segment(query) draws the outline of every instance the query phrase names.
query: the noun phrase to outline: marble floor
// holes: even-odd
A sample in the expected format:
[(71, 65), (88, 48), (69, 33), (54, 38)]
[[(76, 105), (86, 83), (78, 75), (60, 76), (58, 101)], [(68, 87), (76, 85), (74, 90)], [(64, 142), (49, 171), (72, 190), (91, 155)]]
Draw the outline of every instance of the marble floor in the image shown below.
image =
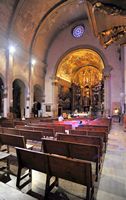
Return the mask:
[[(123, 127), (121, 124), (117, 123), (113, 123), (111, 131), (109, 135), (109, 139), (107, 149), (107, 151), (104, 158), (103, 166), (99, 182), (95, 184), (95, 199), (98, 200), (125, 200), (126, 198), (126, 132), (123, 131)], [(78, 200), (83, 199), (84, 193), (84, 187), (80, 185), (70, 182), (62, 180), (60, 180), (60, 187), (58, 191), (65, 192), (69, 200)], [(32, 185), (26, 186), (22, 191), (26, 193), (28, 191), (32, 188), (33, 189), (31, 190), (44, 196), (45, 178), (46, 178), (44, 174), (39, 173), (35, 171), (33, 171), (33, 180)], [(15, 187), (16, 183), (16, 177), (12, 176), (11, 175), (11, 179), (7, 184), (13, 187)], [(36, 198), (39, 199), (39, 197)]]
[(118, 123), (113, 123), (111, 131), (109, 135), (109, 139), (108, 143), (107, 150), (104, 161), (103, 166), (102, 172), (99, 185), (96, 199), (99, 200), (125, 200), (126, 198), (126, 132), (124, 132), (123, 127), (123, 126)]

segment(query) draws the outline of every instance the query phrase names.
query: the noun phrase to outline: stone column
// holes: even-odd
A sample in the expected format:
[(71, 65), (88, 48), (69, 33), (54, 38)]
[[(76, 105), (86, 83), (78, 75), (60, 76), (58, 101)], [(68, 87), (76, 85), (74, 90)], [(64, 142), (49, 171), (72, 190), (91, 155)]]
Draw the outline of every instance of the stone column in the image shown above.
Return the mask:
[(124, 111), (126, 114), (126, 45), (124, 45)]
[(6, 59), (6, 66), (5, 79), (5, 83), (4, 98), (4, 117), (12, 118), (13, 116), (12, 117), (13, 113), (13, 93), (12, 95), (13, 91), (12, 85), (13, 83), (13, 71), (14, 59), (14, 55), (9, 53), (9, 49), (7, 49), (5, 53)]
[(30, 118), (30, 109), (31, 111), (30, 104), (30, 94), (28, 94), (30, 93), (26, 94), (26, 98), (25, 107), (25, 116), (23, 117), (27, 118)]
[(8, 98), (7, 100), (8, 95), (7, 92), (7, 88), (5, 88), (3, 94), (3, 117), (6, 118), (7, 118), (7, 115), (9, 111), (8, 102)]
[(53, 92), (52, 95), (53, 95), (52, 100), (52, 109), (53, 117), (57, 117), (58, 115), (58, 80), (56, 79), (52, 81), (52, 88)]
[[(32, 65), (32, 57), (30, 54), (29, 59), (29, 76), (28, 77), (29, 81), (28, 79), (29, 86), (28, 91), (26, 97), (26, 104), (27, 116), (25, 117), (29, 118), (32, 117), (32, 113), (33, 99), (33, 85), (32, 78), (33, 80), (32, 76), (32, 72), (34, 65), (33, 63)], [(27, 109), (28, 108), (30, 109)]]
[(104, 74), (104, 114), (107, 118), (110, 114), (110, 74), (108, 73), (109, 74)]

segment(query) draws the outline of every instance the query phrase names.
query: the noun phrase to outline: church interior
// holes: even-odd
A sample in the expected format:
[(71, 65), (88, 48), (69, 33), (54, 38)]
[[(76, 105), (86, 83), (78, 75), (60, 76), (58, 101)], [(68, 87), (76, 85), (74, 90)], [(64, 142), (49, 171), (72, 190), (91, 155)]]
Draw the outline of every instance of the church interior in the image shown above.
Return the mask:
[[(126, 137), (125, 133), (126, 129), (126, 24), (126, 0), (47, 0), (0, 0), (0, 199), (13, 200), (33, 199), (82, 200), (124, 200), (126, 197), (126, 174), (125, 170), (126, 158)], [(25, 187), (20, 187), (21, 175), (21, 171), (27, 171), (22, 168), (27, 168), (32, 191), (28, 192), (29, 188), (29, 184)]]

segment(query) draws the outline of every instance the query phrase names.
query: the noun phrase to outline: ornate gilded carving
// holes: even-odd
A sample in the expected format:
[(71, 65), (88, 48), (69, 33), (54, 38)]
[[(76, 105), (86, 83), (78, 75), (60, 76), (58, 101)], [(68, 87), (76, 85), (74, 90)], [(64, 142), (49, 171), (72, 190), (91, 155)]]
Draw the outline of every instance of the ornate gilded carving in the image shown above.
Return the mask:
[(94, 0), (86, 0), (92, 4), (94, 11), (98, 11), (104, 14), (109, 15), (117, 16), (118, 15), (125, 16), (126, 14), (126, 9), (123, 9), (119, 7), (116, 5), (112, 4), (112, 1), (108, 1), (108, 3), (104, 3), (99, 0), (100, 1)]
[(114, 26), (114, 27), (108, 30), (102, 31), (102, 32), (98, 34), (98, 36), (102, 45), (106, 48), (111, 44), (116, 41), (117, 41), (123, 37), (125, 36), (126, 32), (126, 26)]
[(65, 80), (70, 83), (73, 82), (73, 78), (74, 76), (78, 71), (86, 66), (92, 66), (94, 68), (98, 69), (98, 70), (101, 74), (104, 67), (104, 64), (100, 56), (95, 51), (88, 49), (80, 49), (71, 52), (64, 57), (60, 63), (58, 67), (57, 74), (55, 75), (61, 79)]
[(112, 4), (104, 4), (98, 1), (99, 2), (96, 2), (93, 6), (95, 11), (96, 10), (97, 10), (102, 13), (109, 15), (114, 15), (112, 16), (119, 15), (126, 15), (126, 10), (124, 9), (122, 9)]
[(75, 84), (79, 84), (79, 85), (84, 87), (87, 86), (91, 87), (97, 85), (102, 79), (102, 73), (97, 69), (91, 66), (88, 66), (81, 68), (75, 75), (73, 79), (73, 81)]

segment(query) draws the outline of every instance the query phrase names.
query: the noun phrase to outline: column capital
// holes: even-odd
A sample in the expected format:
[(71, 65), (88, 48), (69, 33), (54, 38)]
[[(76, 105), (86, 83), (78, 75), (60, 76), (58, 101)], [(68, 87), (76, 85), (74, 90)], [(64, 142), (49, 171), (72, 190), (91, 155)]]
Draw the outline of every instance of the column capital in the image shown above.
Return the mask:
[(58, 86), (59, 82), (58, 79), (56, 79), (52, 81), (52, 85)]
[(104, 80), (106, 80), (110, 78), (111, 74), (109, 72), (108, 74), (104, 74)]

